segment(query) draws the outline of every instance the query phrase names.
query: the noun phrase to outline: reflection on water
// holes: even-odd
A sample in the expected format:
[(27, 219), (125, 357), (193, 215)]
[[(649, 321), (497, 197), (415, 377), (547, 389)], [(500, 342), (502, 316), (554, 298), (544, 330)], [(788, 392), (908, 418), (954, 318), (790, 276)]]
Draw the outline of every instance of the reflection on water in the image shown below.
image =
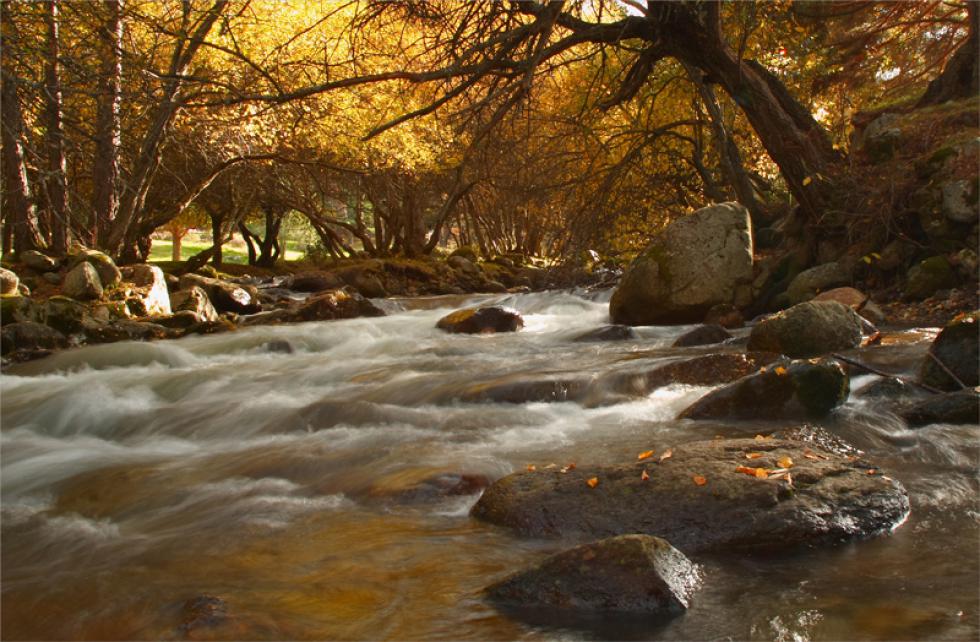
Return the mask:
[[(668, 622), (621, 618), (563, 619), (546, 614), (519, 621), (493, 609), (479, 597), (482, 587), (563, 547), (562, 542), (521, 540), (467, 516), (485, 483), (530, 464), (611, 463), (685, 441), (770, 432), (788, 425), (677, 422), (672, 418), (708, 388), (676, 385), (589, 408), (575, 403), (464, 403), (465, 392), (492, 382), (538, 380), (559, 375), (586, 379), (709, 351), (705, 348), (668, 348), (686, 328), (640, 328), (637, 341), (580, 345), (570, 339), (607, 321), (604, 299), (548, 292), (482, 298), (516, 307), (526, 315), (526, 330), (516, 335), (485, 337), (446, 335), (433, 328), (438, 317), (467, 301), (459, 297), (386, 301), (391, 317), (263, 328), (150, 344), (115, 344), (68, 351), (0, 377), (2, 397), (2, 634), (5, 639), (172, 639), (181, 637), (182, 610), (188, 599), (211, 594), (222, 599), (228, 616), (191, 633), (195, 639), (711, 639), (808, 640), (977, 639), (978, 619), (977, 426), (932, 426), (914, 431), (866, 401), (853, 401), (823, 427), (861, 448), (909, 489), (914, 509), (908, 523), (890, 536), (836, 548), (768, 558), (699, 557), (706, 570), (705, 586), (685, 616)], [(902, 333), (860, 356), (886, 370), (912, 372), (931, 333)], [(271, 340), (289, 341), (295, 353), (269, 353), (264, 347)]]

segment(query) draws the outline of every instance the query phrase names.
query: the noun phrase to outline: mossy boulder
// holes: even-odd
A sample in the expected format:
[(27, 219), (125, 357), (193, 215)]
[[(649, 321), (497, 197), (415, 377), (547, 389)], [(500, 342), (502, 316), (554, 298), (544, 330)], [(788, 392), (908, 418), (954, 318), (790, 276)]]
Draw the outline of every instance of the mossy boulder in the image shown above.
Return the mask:
[(805, 361), (779, 362), (707, 394), (681, 413), (680, 418), (699, 419), (740, 419), (744, 420), (795, 419), (801, 420), (819, 418), (846, 402), (848, 395), (848, 376), (840, 364), (832, 360), (809, 360)]
[(449, 256), (452, 257), (460, 256), (472, 262), (477, 262), (479, 255), (477, 248), (472, 245), (463, 245), (454, 250)]
[(909, 270), (905, 290), (906, 297), (913, 300), (919, 300), (929, 297), (937, 291), (954, 287), (957, 282), (955, 273), (948, 259), (944, 256), (934, 256), (920, 262)]
[(850, 275), (837, 261), (816, 266), (803, 271), (796, 275), (790, 283), (787, 292), (791, 304), (797, 304), (811, 299), (820, 292), (848, 284), (850, 280)]
[(723, 203), (704, 208), (674, 221), (632, 262), (613, 294), (610, 304), (610, 315), (614, 324), (645, 325), (693, 322), (700, 321), (711, 307), (720, 303), (730, 303), (740, 307), (748, 304), (751, 293), (753, 250), (749, 212), (739, 203)]
[(97, 271), (93, 265), (87, 262), (80, 262), (66, 274), (62, 289), (65, 295), (77, 300), (96, 300), (101, 298), (103, 294), (103, 287)]
[(437, 322), (437, 328), (450, 333), (483, 334), (503, 332), (514, 332), (520, 330), (524, 325), (522, 316), (515, 310), (499, 306), (488, 306), (484, 307), (461, 309), (446, 315)]
[(978, 373), (980, 366), (980, 349), (978, 335), (980, 328), (978, 322), (979, 310), (956, 318), (937, 335), (920, 367), (919, 378), (922, 383), (943, 390), (957, 390), (961, 387), (946, 371), (942, 366), (949, 370), (966, 386), (973, 387), (980, 384)]
[(69, 297), (61, 295), (51, 296), (45, 303), (44, 312), (44, 323), (66, 334), (80, 332), (100, 324), (92, 318), (89, 307), (83, 303)]
[(67, 339), (64, 334), (48, 326), (30, 321), (5, 324), (0, 332), (0, 351), (4, 356), (17, 351), (33, 352), (40, 350), (52, 350), (67, 347)]
[(104, 253), (96, 250), (84, 249), (80, 249), (69, 254), (67, 258), (67, 267), (70, 272), (72, 270), (82, 263), (87, 263), (93, 266), (97, 273), (102, 287), (106, 288), (115, 286), (121, 281), (122, 276), (121, 272), (112, 259)]
[(846, 350), (860, 345), (865, 321), (849, 307), (836, 301), (809, 301), (794, 306), (760, 321), (752, 329), (748, 343), (748, 349), (781, 353), (794, 358), (804, 358), (822, 355), (838, 350)]
[(40, 311), (32, 299), (18, 294), (5, 294), (0, 296), (0, 324), (5, 325), (12, 323), (19, 322), (38, 321), (41, 315)]
[(54, 271), (58, 269), (60, 262), (54, 258), (35, 250), (30, 250), (20, 253), (19, 258), (28, 268), (40, 273), (46, 273)]
[(699, 567), (663, 539), (648, 535), (631, 534), (608, 538), (571, 549), (549, 557), (534, 567), (511, 576), (487, 588), (485, 592), (492, 601), (506, 605), (595, 612), (607, 611), (649, 615), (677, 615), (685, 611), (701, 582)]

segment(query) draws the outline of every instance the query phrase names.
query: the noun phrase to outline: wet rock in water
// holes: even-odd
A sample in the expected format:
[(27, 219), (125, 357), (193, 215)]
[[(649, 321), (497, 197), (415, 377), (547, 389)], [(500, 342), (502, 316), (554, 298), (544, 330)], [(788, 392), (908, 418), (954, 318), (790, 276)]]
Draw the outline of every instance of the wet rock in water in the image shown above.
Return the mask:
[(180, 623), (177, 628), (182, 636), (191, 638), (202, 629), (214, 628), (226, 624), (228, 620), (227, 605), (221, 598), (209, 595), (201, 595), (194, 598), (189, 599), (182, 605), (180, 615)]
[(520, 535), (534, 537), (600, 537), (636, 533), (660, 536), (688, 555), (701, 551), (760, 552), (828, 544), (885, 532), (901, 523), (910, 509), (907, 493), (899, 483), (881, 475), (871, 464), (841, 456), (804, 443), (771, 439), (720, 439), (673, 446), (671, 457), (658, 461), (658, 453), (648, 460), (611, 466), (591, 467), (580, 462), (574, 470), (540, 470), (512, 474), (492, 484), (471, 511), (475, 517), (516, 530)]
[(164, 273), (159, 267), (145, 264), (137, 264), (124, 267), (121, 271), (124, 278), (135, 285), (137, 289), (136, 294), (142, 301), (145, 314), (149, 316), (163, 316), (170, 315), (174, 309), (182, 309), (173, 307)]
[(797, 304), (811, 299), (824, 290), (846, 285), (850, 282), (850, 275), (840, 264), (833, 262), (816, 266), (800, 272), (790, 283), (787, 289), (787, 294), (791, 304)]
[(58, 269), (60, 264), (59, 261), (40, 252), (35, 250), (30, 250), (20, 253), (19, 258), (27, 267), (38, 272), (43, 273), (51, 272)]
[(897, 377), (882, 377), (860, 388), (854, 393), (854, 397), (878, 400), (900, 401), (922, 396), (922, 391), (915, 386)]
[(89, 329), (86, 333), (90, 341), (97, 343), (106, 343), (122, 341), (146, 341), (162, 339), (171, 336), (171, 332), (164, 326), (154, 323), (123, 319), (116, 321), (100, 327)]
[(575, 379), (556, 379), (548, 376), (540, 380), (524, 376), (476, 384), (452, 397), (453, 399), (466, 402), (485, 402), (521, 404), (536, 402), (552, 402), (577, 401), (582, 399), (589, 387), (590, 380), (585, 378)]
[(586, 332), (575, 337), (572, 341), (577, 342), (603, 342), (616, 341), (637, 340), (639, 336), (635, 330), (630, 326), (626, 325), (610, 324)]
[(16, 351), (52, 350), (67, 347), (67, 339), (64, 334), (48, 326), (30, 321), (5, 324), (0, 332), (0, 342), (2, 349), (2, 354), (6, 355)]
[(966, 386), (973, 387), (979, 385), (978, 364), (980, 360), (980, 347), (978, 337), (980, 330), (978, 319), (980, 312), (975, 311), (953, 320), (937, 335), (921, 365), (919, 375), (920, 381), (925, 384), (943, 390), (957, 390), (961, 387), (942, 366), (947, 369)]
[(610, 315), (614, 323), (637, 325), (696, 322), (701, 320), (709, 308), (720, 303), (747, 305), (751, 296), (753, 250), (749, 214), (744, 206), (731, 202), (706, 207), (671, 223), (630, 265), (613, 294), (610, 304)]
[(298, 292), (304, 292), (315, 293), (339, 288), (344, 285), (343, 280), (337, 275), (331, 272), (321, 271), (309, 271), (294, 274), (288, 277), (282, 282), (281, 286), (286, 289)]
[(474, 495), (480, 492), (491, 484), (491, 479), (485, 475), (466, 473), (443, 472), (429, 477), (405, 487), (393, 489), (383, 488), (372, 488), (372, 496), (393, 500), (397, 502), (415, 504), (437, 502), (450, 497), (457, 497)]
[(276, 353), (291, 354), (295, 351), (291, 343), (285, 340), (273, 340), (264, 344), (264, 348), (267, 352)]
[(607, 611), (654, 615), (678, 615), (686, 610), (701, 581), (699, 568), (666, 540), (648, 535), (630, 534), (603, 539), (553, 555), (534, 567), (514, 575), (485, 589), (485, 593), (493, 602), (524, 607), (542, 607), (589, 611)]
[(192, 286), (187, 289), (175, 292), (170, 297), (170, 302), (174, 312), (183, 311), (193, 312), (199, 321), (214, 321), (218, 319), (219, 315), (217, 311), (212, 304), (205, 290), (197, 286)]
[(745, 354), (735, 353), (711, 354), (683, 360), (674, 361), (645, 372), (633, 373), (617, 373), (607, 378), (609, 385), (616, 391), (632, 395), (645, 395), (657, 388), (673, 384), (696, 385), (711, 385), (730, 382), (755, 372), (781, 357), (775, 353), (750, 352)]
[(711, 307), (706, 314), (703, 322), (708, 325), (712, 324), (716, 324), (728, 329), (744, 327), (745, 322), (742, 313), (733, 305), (725, 303), (721, 303)]
[(795, 358), (813, 357), (839, 350), (846, 350), (860, 345), (866, 321), (847, 306), (835, 301), (814, 302), (810, 301), (792, 307), (762, 320), (753, 327), (748, 342), (748, 349), (776, 352)]
[(219, 312), (232, 312), (238, 314), (251, 314), (261, 311), (261, 306), (245, 288), (216, 279), (195, 274), (185, 274), (180, 279), (181, 290), (185, 290), (195, 286), (199, 287), (205, 291), (215, 309)]
[(523, 317), (515, 310), (498, 306), (486, 306), (488, 307), (470, 308), (462, 309), (445, 316), (437, 322), (437, 328), (452, 333), (480, 334), (502, 332), (514, 332), (523, 328)]
[(294, 320), (307, 321), (358, 318), (356, 317), (369, 317), (384, 316), (385, 312), (358, 293), (348, 288), (318, 294), (306, 300), (294, 313)]
[(681, 413), (679, 418), (698, 419), (755, 419), (762, 420), (819, 418), (845, 402), (848, 396), (848, 376), (840, 364), (832, 360), (811, 360), (780, 363), (734, 382), (707, 394)]
[(201, 323), (202, 319), (194, 312), (189, 310), (178, 310), (171, 315), (152, 317), (152, 322), (169, 329), (183, 330), (187, 330)]
[(66, 296), (80, 301), (101, 299), (103, 292), (103, 288), (96, 270), (90, 263), (82, 262), (70, 270), (65, 277), (62, 291)]
[(122, 275), (119, 269), (111, 258), (102, 252), (95, 250), (83, 249), (70, 253), (67, 259), (67, 267), (69, 271), (73, 270), (79, 265), (83, 263), (87, 263), (93, 266), (97, 273), (101, 284), (103, 288), (111, 287), (121, 283)]
[(6, 268), (0, 268), (0, 294), (18, 294), (17, 290), (17, 286), (20, 285), (20, 280), (16, 273)]
[(903, 418), (910, 426), (915, 427), (938, 423), (949, 424), (980, 424), (980, 395), (974, 390), (961, 390), (956, 392), (933, 395), (917, 403), (901, 413)]
[(697, 327), (682, 335), (673, 343), (673, 347), (685, 347), (705, 345), (720, 343), (733, 337), (721, 325), (709, 324), (705, 324)]

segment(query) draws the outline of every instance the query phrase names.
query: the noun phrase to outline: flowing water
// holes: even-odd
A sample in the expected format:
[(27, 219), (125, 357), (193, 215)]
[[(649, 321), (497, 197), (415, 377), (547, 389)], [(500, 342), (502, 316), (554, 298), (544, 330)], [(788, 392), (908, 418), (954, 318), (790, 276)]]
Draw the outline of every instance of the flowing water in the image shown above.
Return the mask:
[[(888, 536), (827, 549), (764, 557), (699, 556), (706, 581), (688, 613), (667, 623), (621, 618), (523, 623), (499, 612), (481, 598), (481, 587), (568, 546), (568, 542), (524, 540), (467, 516), (478, 497), (480, 476), (494, 479), (529, 465), (631, 461), (639, 451), (695, 440), (773, 432), (792, 424), (676, 421), (676, 414), (710, 388), (673, 385), (636, 400), (611, 398), (595, 403), (463, 403), (458, 398), (489, 383), (642, 369), (667, 359), (710, 352), (707, 348), (669, 348), (683, 327), (641, 327), (639, 340), (614, 343), (574, 343), (570, 339), (607, 321), (606, 296), (544, 293), (493, 297), (447, 297), (386, 302), (390, 317), (241, 329), (233, 333), (145, 344), (127, 343), (81, 348), (18, 367), (0, 377), (2, 406), (2, 634), (5, 639), (175, 639), (187, 633), (199, 639), (734, 639), (738, 640), (977, 639), (980, 524), (977, 501), (978, 426), (935, 425), (912, 431), (878, 407), (854, 400), (821, 425), (854, 444), (909, 489), (913, 510), (907, 523)], [(435, 329), (435, 321), (449, 310), (476, 301), (509, 304), (525, 314), (526, 328), (516, 335), (450, 336)], [(935, 332), (907, 331), (888, 334), (885, 345), (861, 351), (860, 358), (895, 372), (912, 373)], [(180, 629), (184, 601), (203, 595), (219, 596), (226, 605), (228, 618), (213, 628)], [(442, 473), (469, 475), (448, 494), (419, 483)], [(289, 341), (294, 353), (269, 352), (268, 342)], [(864, 375), (852, 381), (852, 389), (875, 378)]]

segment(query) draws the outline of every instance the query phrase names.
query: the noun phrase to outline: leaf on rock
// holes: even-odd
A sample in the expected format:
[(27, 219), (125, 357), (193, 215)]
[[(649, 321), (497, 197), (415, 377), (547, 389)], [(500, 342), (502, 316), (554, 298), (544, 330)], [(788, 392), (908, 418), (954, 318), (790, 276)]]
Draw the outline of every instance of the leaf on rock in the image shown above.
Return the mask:
[(598, 485), (599, 481), (597, 477), (593, 477), (589, 479), (588, 478), (587, 483), (589, 487), (594, 488)]
[(672, 449), (668, 449), (660, 456), (659, 461), (662, 462), (667, 459), (671, 457), (672, 457)]
[(707, 479), (703, 476), (699, 475), (695, 475), (691, 478), (695, 484), (699, 486), (703, 486), (707, 484)]
[(639, 461), (644, 460), (654, 455), (655, 450), (649, 450), (638, 454), (637, 459)]
[(536, 471), (536, 466), (533, 464), (528, 464), (526, 468), (526, 469), (528, 472), (532, 472)]
[(772, 437), (759, 434), (758, 434), (753, 438), (757, 441), (767, 441), (772, 440)]
[(777, 463), (780, 468), (784, 468), (786, 469), (791, 468), (794, 464), (793, 460), (788, 456), (783, 456), (777, 460)]
[(763, 455), (763, 453), (757, 452), (751, 452), (745, 454), (745, 458), (751, 460), (761, 458)]
[(777, 366), (774, 370), (775, 374), (779, 376), (783, 376), (787, 374), (787, 370), (785, 367), (781, 366)]
[(768, 479), (768, 472), (763, 468), (755, 468), (754, 473), (756, 478), (764, 479)]
[(649, 480), (649, 475), (648, 470), (644, 469), (641, 474), (641, 481), (645, 481)]

